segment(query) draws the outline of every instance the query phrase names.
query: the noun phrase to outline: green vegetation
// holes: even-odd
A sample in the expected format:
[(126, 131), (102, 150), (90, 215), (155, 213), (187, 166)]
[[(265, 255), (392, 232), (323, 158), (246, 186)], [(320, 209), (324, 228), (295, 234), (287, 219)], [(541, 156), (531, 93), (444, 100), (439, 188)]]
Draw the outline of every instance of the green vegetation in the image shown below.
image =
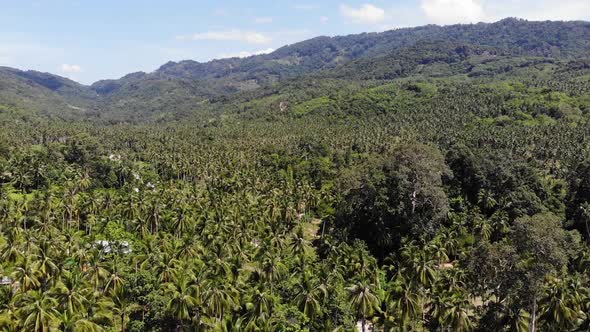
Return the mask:
[[(373, 328), (382, 331), (584, 331), (590, 328), (590, 77), (588, 24), (505, 20), (495, 24), (404, 29), (379, 34), (313, 39), (263, 56), (198, 64), (190, 62), (169, 63), (153, 74), (133, 73), (120, 80), (99, 82), (90, 88), (43, 74), (2, 69), (7, 78), (0, 87), (0, 331), (350, 331)], [(56, 110), (75, 99), (89, 108)], [(228, 62), (242, 69), (227, 72)]]

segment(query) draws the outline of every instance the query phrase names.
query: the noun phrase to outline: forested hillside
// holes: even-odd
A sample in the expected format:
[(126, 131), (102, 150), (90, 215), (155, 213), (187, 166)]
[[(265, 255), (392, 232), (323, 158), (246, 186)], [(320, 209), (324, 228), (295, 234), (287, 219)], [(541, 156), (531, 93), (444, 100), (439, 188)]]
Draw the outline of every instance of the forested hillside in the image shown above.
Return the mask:
[(509, 19), (491, 24), (424, 27), (342, 37), (321, 37), (285, 47), (267, 55), (199, 64), (191, 61), (169, 63), (152, 73), (136, 73), (86, 86), (48, 74), (0, 68), (0, 331), (472, 331), (586, 331), (590, 329), (590, 26), (587, 22), (531, 22)]
[[(506, 58), (583, 59), (590, 57), (590, 22), (532, 22), (516, 19), (506, 19), (495, 23), (482, 23), (474, 25), (428, 26), (337, 37), (320, 37), (283, 47), (270, 54), (241, 58), (224, 59), (203, 63), (192, 61), (170, 62), (151, 73), (140, 72), (127, 75), (120, 79), (99, 81), (89, 86), (83, 86), (64, 78), (50, 74), (1, 68), (0, 99), (5, 107), (14, 107), (46, 117), (65, 119), (91, 119), (106, 122), (150, 122), (183, 119), (192, 113), (207, 112), (208, 101), (241, 92), (253, 91), (270, 86), (279, 86), (284, 82), (299, 78), (306, 82), (306, 75), (315, 75), (316, 80), (328, 77), (340, 77), (349, 82), (364, 82), (368, 80), (386, 80), (410, 76), (418, 67), (422, 76), (447, 76), (451, 74), (464, 73), (476, 63), (493, 61)], [(513, 65), (509, 59), (503, 63), (505, 67)], [(456, 68), (461, 62), (468, 68)]]

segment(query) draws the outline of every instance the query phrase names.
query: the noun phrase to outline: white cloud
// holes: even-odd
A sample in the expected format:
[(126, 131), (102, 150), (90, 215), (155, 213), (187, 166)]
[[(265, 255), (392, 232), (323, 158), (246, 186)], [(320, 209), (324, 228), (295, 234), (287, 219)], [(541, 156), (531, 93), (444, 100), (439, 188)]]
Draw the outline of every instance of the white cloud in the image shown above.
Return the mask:
[(83, 71), (81, 67), (79, 65), (73, 64), (62, 64), (61, 67), (61, 71), (68, 74), (79, 73)]
[(258, 17), (254, 19), (254, 22), (258, 24), (269, 24), (273, 22), (273, 18), (271, 17)]
[(385, 19), (385, 10), (382, 9), (371, 4), (364, 4), (360, 7), (356, 8), (346, 5), (340, 5), (340, 11), (343, 16), (351, 20), (356, 23), (368, 23), (373, 24), (381, 22)]
[(252, 52), (244, 51), (243, 51), (236, 53), (231, 53), (227, 54), (225, 53), (220, 55), (221, 58), (231, 58), (235, 57), (242, 58), (251, 56), (256, 55), (267, 54), (271, 53), (275, 51), (273, 48), (267, 48), (269, 49), (260, 50)]
[(491, 22), (495, 21), (508, 17), (516, 17), (531, 20), (586, 20), (590, 19), (590, 0), (421, 0), (421, 8), (429, 22), (440, 24), (475, 23), (480, 21)]
[(321, 16), (319, 20), (320, 20), (321, 23), (327, 23), (329, 21), (329, 17), (325, 16)]
[(422, 4), (421, 7), (428, 19), (437, 24), (475, 23), (484, 20), (486, 16), (482, 5), (479, 0), (422, 0)]
[(212, 31), (197, 33), (187, 36), (179, 36), (178, 39), (183, 40), (192, 40), (197, 41), (201, 40), (220, 41), (235, 41), (248, 43), (253, 44), (263, 44), (268, 43), (272, 40), (270, 37), (258, 32), (250, 31), (245, 31), (234, 29), (235, 30), (219, 31)]
[(505, 14), (505, 16), (516, 16), (533, 20), (584, 20), (590, 18), (590, 1), (586, 0), (541, 0), (535, 1), (529, 0), (522, 3), (521, 8), (514, 14)]

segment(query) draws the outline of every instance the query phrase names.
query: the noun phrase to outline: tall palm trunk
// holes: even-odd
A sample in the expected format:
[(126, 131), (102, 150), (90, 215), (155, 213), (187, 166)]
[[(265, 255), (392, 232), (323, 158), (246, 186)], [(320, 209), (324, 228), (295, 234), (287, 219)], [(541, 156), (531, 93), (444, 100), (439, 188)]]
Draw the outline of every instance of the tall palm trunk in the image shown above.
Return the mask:
[(531, 318), (529, 329), (529, 332), (535, 332), (536, 328), (536, 295), (533, 299), (532, 303)]

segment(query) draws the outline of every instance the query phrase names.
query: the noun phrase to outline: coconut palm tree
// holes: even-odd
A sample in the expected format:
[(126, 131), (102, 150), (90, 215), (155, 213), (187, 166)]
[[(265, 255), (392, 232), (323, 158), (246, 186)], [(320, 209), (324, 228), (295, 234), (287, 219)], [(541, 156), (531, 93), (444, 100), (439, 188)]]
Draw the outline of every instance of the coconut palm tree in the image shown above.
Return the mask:
[(40, 279), (41, 275), (41, 271), (37, 269), (38, 263), (29, 256), (27, 256), (19, 262), (11, 275), (12, 279), (18, 282), (23, 292), (26, 292), (30, 290), (39, 288), (41, 285)]
[(366, 319), (372, 317), (375, 311), (380, 309), (380, 301), (375, 292), (375, 287), (376, 286), (360, 282), (347, 288), (348, 294), (348, 300), (356, 314), (357, 318), (361, 320), (362, 328), (362, 332), (366, 332)]
[(170, 299), (167, 305), (167, 309), (178, 320), (177, 330), (180, 331), (184, 330), (184, 324), (192, 319), (193, 315), (192, 313), (193, 309), (201, 304), (200, 292), (195, 285), (191, 284), (191, 277), (180, 271), (174, 274), (174, 279), (170, 282), (166, 283), (162, 285), (165, 293), (167, 293)]
[(295, 302), (303, 313), (313, 322), (315, 317), (321, 313), (322, 306), (325, 300), (328, 296), (328, 291), (326, 285), (317, 280), (311, 279), (308, 272), (303, 272), (305, 275), (302, 283), (296, 285), (296, 292)]
[(19, 294), (16, 300), (19, 308), (15, 313), (17, 317), (21, 320), (22, 324), (24, 330), (38, 332), (46, 332), (50, 331), (57, 326), (59, 322), (57, 309), (58, 303), (56, 299), (52, 297), (49, 293), (38, 290), (32, 290)]
[(431, 303), (431, 316), (436, 320), (438, 324), (444, 328), (462, 332), (473, 330), (473, 324), (471, 315), (472, 307), (468, 296), (458, 289), (450, 289), (452, 290), (442, 291), (435, 297)]
[(210, 316), (215, 317), (220, 320), (227, 315), (228, 311), (236, 309), (238, 307), (239, 299), (239, 292), (231, 286), (224, 286), (226, 285), (218, 286), (211, 285), (205, 286), (205, 290), (203, 293), (203, 297), (207, 306), (207, 311)]
[(400, 274), (397, 274), (387, 287), (387, 296), (386, 300), (387, 306), (387, 315), (392, 319), (396, 326), (400, 326), (403, 330), (407, 324), (411, 324), (416, 318), (420, 316), (421, 308), (421, 298), (415, 286), (409, 282)]
[(588, 289), (578, 275), (573, 277), (557, 278), (550, 278), (546, 288), (545, 296), (541, 300), (539, 304), (540, 319), (546, 322), (551, 329), (562, 330), (570, 330), (574, 329), (588, 316), (584, 311), (584, 300), (590, 294)]
[(121, 332), (126, 332), (126, 325), (130, 315), (142, 309), (140, 305), (131, 301), (128, 293), (126, 287), (119, 287), (112, 292), (110, 297), (113, 304), (111, 308), (113, 315), (119, 318)]
[(75, 316), (79, 313), (85, 311), (89, 298), (93, 296), (93, 290), (84, 279), (80, 271), (64, 271), (57, 281), (52, 291), (59, 304), (60, 311), (64, 312), (70, 318)]
[(16, 314), (19, 308), (19, 304), (16, 303), (19, 298), (19, 294), (14, 287), (5, 287), (0, 287), (0, 299), (3, 299), (0, 302), (0, 330), (7, 331), (18, 331), (21, 323), (18, 318)]
[(88, 254), (86, 261), (82, 262), (85, 273), (86, 278), (89, 280), (93, 287), (97, 289), (101, 287), (110, 274), (110, 272), (108, 269), (109, 265), (102, 258), (101, 250), (97, 248), (93, 248), (85, 252)]
[(255, 289), (254, 293), (246, 295), (246, 302), (245, 307), (247, 312), (243, 318), (247, 323), (245, 329), (247, 330), (256, 331), (261, 329), (268, 325), (276, 304), (277, 298), (269, 293), (261, 291), (260, 289)]
[(57, 327), (59, 331), (68, 332), (102, 332), (106, 330), (103, 327), (93, 321), (86, 318), (81, 314), (62, 313), (58, 316), (59, 324)]
[(274, 286), (276, 282), (282, 275), (285, 270), (285, 266), (282, 261), (277, 255), (270, 252), (266, 252), (263, 256), (260, 262), (258, 267), (260, 274), (269, 285), (271, 293), (272, 295), (274, 291)]

